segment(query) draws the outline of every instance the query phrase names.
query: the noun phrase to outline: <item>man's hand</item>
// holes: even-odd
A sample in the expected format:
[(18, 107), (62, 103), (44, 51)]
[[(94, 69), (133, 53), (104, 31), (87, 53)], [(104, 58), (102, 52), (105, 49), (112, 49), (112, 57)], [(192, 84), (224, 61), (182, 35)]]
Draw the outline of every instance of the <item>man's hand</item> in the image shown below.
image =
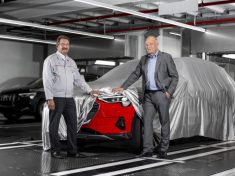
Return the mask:
[(48, 107), (50, 110), (54, 110), (55, 108), (55, 104), (53, 99), (51, 99), (47, 101)]
[(98, 97), (100, 93), (100, 91), (98, 90), (92, 90), (89, 94), (94, 97)]
[(169, 100), (171, 98), (171, 94), (170, 93), (166, 91), (165, 94)]
[(125, 90), (121, 87), (117, 87), (119, 88), (113, 88), (112, 91), (114, 93), (121, 93)]

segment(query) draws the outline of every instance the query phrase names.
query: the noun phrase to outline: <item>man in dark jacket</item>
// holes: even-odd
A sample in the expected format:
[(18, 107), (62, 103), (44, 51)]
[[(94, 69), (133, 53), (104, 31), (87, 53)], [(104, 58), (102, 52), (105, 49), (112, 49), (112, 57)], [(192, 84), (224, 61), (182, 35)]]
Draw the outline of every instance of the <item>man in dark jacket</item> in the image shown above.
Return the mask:
[(121, 87), (113, 89), (113, 92), (117, 92), (121, 93), (125, 89), (126, 89), (135, 82), (142, 76), (142, 85), (144, 104), (144, 138), (143, 151), (140, 156), (143, 157), (148, 157), (152, 156), (154, 152), (153, 141), (153, 118), (158, 111), (161, 125), (161, 140), (157, 152), (157, 156), (160, 158), (165, 158), (167, 155), (167, 151), (169, 147), (170, 134), (170, 130), (169, 107), (171, 98), (174, 92), (178, 82), (178, 73), (175, 65), (171, 55), (167, 53), (162, 52), (158, 50), (158, 42), (155, 36), (148, 36), (145, 41), (146, 49), (148, 54), (142, 57), (140, 61), (135, 70), (122, 85)]

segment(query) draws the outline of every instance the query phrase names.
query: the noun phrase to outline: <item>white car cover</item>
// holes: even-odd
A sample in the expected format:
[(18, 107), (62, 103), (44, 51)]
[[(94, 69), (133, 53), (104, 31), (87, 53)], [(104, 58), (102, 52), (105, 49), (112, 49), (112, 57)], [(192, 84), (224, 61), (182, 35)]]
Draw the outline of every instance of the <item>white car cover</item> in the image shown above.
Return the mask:
[[(197, 58), (186, 58), (178, 58), (174, 59), (179, 75), (179, 81), (170, 106), (170, 119), (171, 123), (170, 126), (171, 132), (170, 139), (173, 139), (198, 135), (223, 140), (230, 140), (234, 139), (235, 98), (235, 81), (228, 75), (224, 69), (211, 62), (202, 60)], [(119, 87), (135, 68), (140, 60), (132, 60), (113, 69), (97, 80), (89, 83), (90, 86), (94, 89), (100, 89), (104, 87)], [(75, 95), (76, 105), (85, 104), (85, 106), (79, 106), (87, 112), (80, 114), (85, 111), (80, 108), (77, 108), (78, 115), (78, 119), (83, 119), (92, 107), (91, 104), (94, 103), (95, 99), (91, 97), (83, 98), (82, 94), (80, 90), (76, 90)], [(48, 110), (45, 107), (44, 111), (43, 124), (43, 145), (46, 150), (49, 146), (49, 138), (44, 134), (48, 132), (48, 115), (46, 115)], [(136, 110), (141, 112), (139, 106), (137, 93), (135, 93), (129, 97), (133, 104)], [(160, 133), (160, 126), (159, 119), (155, 117), (154, 126), (155, 133)], [(66, 131), (64, 122), (61, 122), (60, 126), (60, 134), (62, 138), (66, 136)], [(132, 87), (136, 87), (139, 92), (141, 92), (141, 77)], [(78, 129), (80, 129), (82, 120), (78, 124)]]

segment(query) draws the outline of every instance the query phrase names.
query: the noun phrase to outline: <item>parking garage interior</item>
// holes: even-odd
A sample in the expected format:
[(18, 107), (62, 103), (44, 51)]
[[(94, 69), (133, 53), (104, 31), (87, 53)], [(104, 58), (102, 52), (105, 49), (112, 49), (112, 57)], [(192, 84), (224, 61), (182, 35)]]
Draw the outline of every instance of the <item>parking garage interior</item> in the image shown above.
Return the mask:
[[(30, 0), (0, 0), (0, 7), (0, 150), (0, 176), (30, 176), (69, 175), (73, 176), (92, 175), (109, 176), (113, 175), (136, 176), (158, 175), (163, 176), (235, 176), (235, 107), (235, 40), (235, 0), (85, 0)], [(71, 39), (69, 55), (75, 62), (82, 77), (92, 86), (96, 85), (100, 88), (113, 88), (127, 78), (136, 65), (130, 64), (140, 60), (142, 56), (146, 55), (145, 38), (151, 35), (157, 38), (160, 51), (171, 54), (178, 68), (186, 69), (180, 80), (194, 79), (194, 75), (203, 75), (199, 81), (200, 88), (191, 98), (195, 95), (209, 95), (215, 86), (216, 94), (221, 96), (208, 103), (206, 99), (202, 99), (202, 107), (198, 106), (198, 114), (193, 111), (188, 110), (188, 121), (175, 122), (174, 115), (180, 108), (178, 103), (184, 96), (177, 91), (171, 105), (171, 132), (170, 145), (167, 157), (162, 159), (154, 155), (150, 157), (139, 157), (140, 152), (133, 149), (134, 143), (130, 134), (106, 135), (92, 129), (82, 128), (77, 139), (78, 150), (87, 158), (71, 158), (59, 159), (51, 157), (51, 150), (45, 150), (43, 142), (44, 127), (43, 120), (46, 102), (43, 86), (42, 73), (44, 61), (49, 55), (56, 52), (56, 38), (60, 35), (66, 35)], [(131, 101), (126, 106), (122, 96), (112, 98), (102, 97), (96, 101), (91, 111), (87, 113), (86, 125), (93, 121), (91, 117), (97, 114), (105, 103), (109, 104), (111, 108), (107, 108), (105, 112), (111, 117), (118, 113), (115, 108), (120, 105), (123, 111), (115, 124), (118, 129), (125, 131), (128, 123), (124, 116), (133, 113), (135, 108), (130, 107)], [(159, 131), (159, 122), (155, 123), (154, 145), (158, 139)], [(202, 68), (197, 70), (191, 70), (179, 65), (190, 61), (192, 68)], [(206, 111), (210, 103), (216, 111), (200, 116)], [(203, 84), (209, 82), (212, 87), (208, 92)], [(188, 80), (188, 87), (198, 87), (192, 81)], [(220, 80), (226, 80), (226, 86), (220, 86)], [(213, 68), (215, 72), (210, 72), (202, 66)], [(60, 143), (66, 147), (67, 141), (63, 139)], [(106, 126), (105, 130), (114, 132)], [(79, 95), (76, 100), (80, 102)]]

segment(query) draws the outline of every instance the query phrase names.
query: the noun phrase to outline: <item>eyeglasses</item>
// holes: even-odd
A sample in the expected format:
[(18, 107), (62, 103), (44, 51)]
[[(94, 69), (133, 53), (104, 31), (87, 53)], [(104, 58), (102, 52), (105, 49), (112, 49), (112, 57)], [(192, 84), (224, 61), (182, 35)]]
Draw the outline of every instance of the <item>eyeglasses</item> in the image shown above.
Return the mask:
[(59, 43), (59, 45), (64, 46), (69, 46), (71, 44), (67, 43)]

